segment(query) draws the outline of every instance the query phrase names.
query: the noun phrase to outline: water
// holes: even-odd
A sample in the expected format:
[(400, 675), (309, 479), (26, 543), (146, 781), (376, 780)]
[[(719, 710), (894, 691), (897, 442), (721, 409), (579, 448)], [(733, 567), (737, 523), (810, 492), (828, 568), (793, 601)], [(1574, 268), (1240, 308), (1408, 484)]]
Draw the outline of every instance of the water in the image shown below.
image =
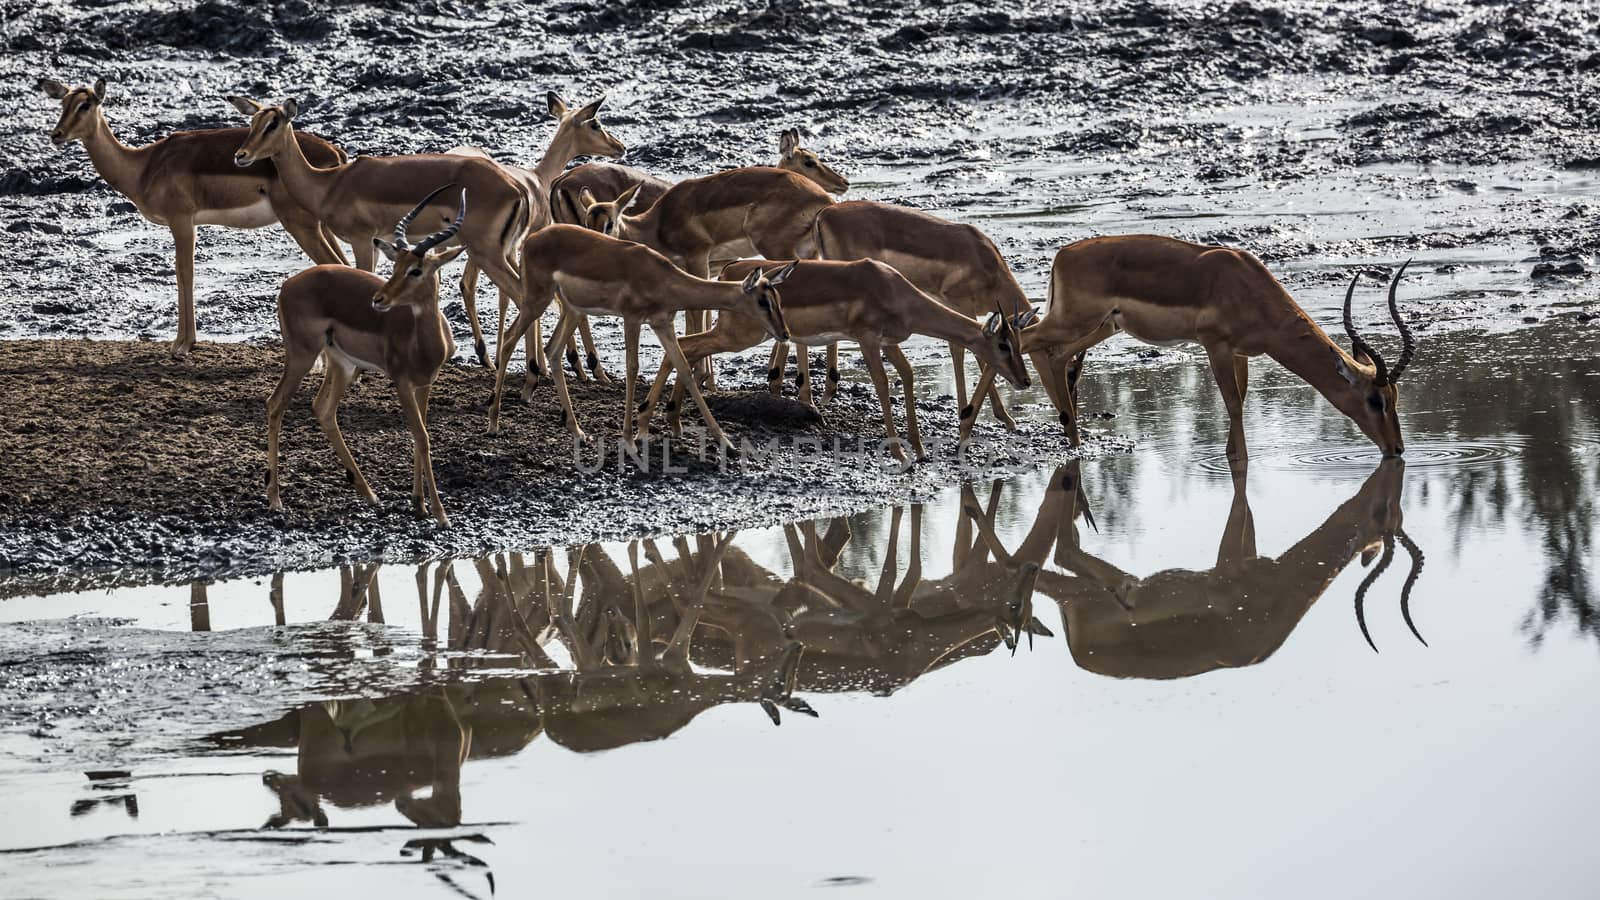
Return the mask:
[(1426, 343), (1400, 394), (1408, 461), (1389, 466), (1305, 386), (1258, 364), (1246, 417), (1253, 463), (1238, 481), (1221, 458), (1226, 416), (1201, 365), (1091, 368), (1082, 388), (1091, 426), (1137, 439), (1136, 451), (945, 491), (925, 502), (746, 532), (542, 550), (465, 560), (6, 600), (1, 604), (0, 779), (10, 812), (0, 823), (0, 864), (10, 896), (272, 896), (359, 891), (404, 896), (570, 893), (792, 897), (831, 887), (884, 896), (1344, 897), (1365, 889), (1409, 897), (1588, 896), (1598, 868), (1588, 844), (1600, 790), (1585, 761), (1600, 732), (1593, 710), (1600, 649), (1593, 566), (1600, 456), (1600, 364), (1593, 330), (1559, 318), (1509, 334), (1458, 333)]

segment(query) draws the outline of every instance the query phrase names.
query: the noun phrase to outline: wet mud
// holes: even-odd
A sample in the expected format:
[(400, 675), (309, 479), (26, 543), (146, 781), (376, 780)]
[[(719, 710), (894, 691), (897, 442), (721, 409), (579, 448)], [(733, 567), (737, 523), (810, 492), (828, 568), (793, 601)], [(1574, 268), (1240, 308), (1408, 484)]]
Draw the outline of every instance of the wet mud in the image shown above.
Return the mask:
[[(895, 496), (923, 495), (954, 480), (1047, 463), (1071, 455), (1051, 417), (1035, 415), (1014, 434), (986, 417), (968, 448), (957, 452), (955, 398), (926, 391), (918, 406), (930, 459), (906, 469), (884, 449), (880, 407), (870, 387), (846, 381), (822, 417), (793, 399), (772, 397), (765, 389), (766, 353), (753, 351), (741, 373), (734, 358), (719, 367), (722, 389), (707, 400), (742, 454), (721, 458), (690, 411), (678, 442), (657, 435), (638, 458), (627, 457), (616, 438), (623, 399), (622, 385), (570, 384), (576, 413), (595, 443), (580, 448), (568, 434), (551, 383), (540, 384), (530, 405), (515, 401), (516, 378), (496, 437), (485, 434), (494, 374), (479, 366), (448, 366), (435, 384), (429, 418), (436, 477), (453, 525), (445, 529), (411, 513), (411, 443), (389, 383), (365, 376), (341, 406), (340, 428), (381, 503), (370, 507), (354, 491), (309, 408), (319, 377), (306, 379), (285, 421), (281, 467), (285, 513), (269, 511), (265, 498), (265, 400), (281, 374), (281, 353), (254, 345), (202, 345), (184, 362), (174, 363), (156, 343), (28, 341), (0, 343), (0, 457), (0, 596), (67, 587), (267, 571), (353, 560), (422, 558), (658, 532), (700, 531), (834, 513)], [(1127, 441), (1093, 440), (1094, 452), (1126, 450)]]

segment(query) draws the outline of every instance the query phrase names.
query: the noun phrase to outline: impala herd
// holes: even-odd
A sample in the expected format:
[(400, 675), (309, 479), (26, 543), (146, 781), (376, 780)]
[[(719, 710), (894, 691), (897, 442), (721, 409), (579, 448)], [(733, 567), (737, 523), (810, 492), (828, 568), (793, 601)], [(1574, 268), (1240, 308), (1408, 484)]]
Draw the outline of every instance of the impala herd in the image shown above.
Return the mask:
[[(518, 340), (527, 336), (525, 398), (546, 372), (554, 379), (569, 432), (586, 440), (568, 393), (563, 357), (580, 380), (607, 380), (587, 320), (601, 315), (621, 318), (627, 353), (620, 432), (630, 444), (645, 436), (670, 374), (678, 375), (667, 408), (675, 431), (686, 391), (721, 448), (732, 448), (701, 393), (716, 386), (711, 357), (774, 340), (768, 388), (777, 394), (788, 344), (828, 347), (824, 405), (836, 392), (840, 340), (857, 344), (876, 391), (892, 453), (904, 460), (883, 358), (901, 377), (910, 447), (923, 458), (911, 367), (899, 345), (916, 333), (945, 341), (951, 350), (963, 440), (986, 400), (1006, 427), (1015, 428), (994, 378), (1029, 387), (1029, 358), (1072, 444), (1078, 444), (1076, 383), (1087, 349), (1120, 330), (1150, 343), (1196, 342), (1206, 353), (1229, 416), (1228, 457), (1241, 463), (1247, 456), (1242, 417), (1250, 356), (1268, 355), (1314, 387), (1389, 457), (1403, 453), (1395, 385), (1415, 353), (1415, 341), (1395, 301), (1402, 265), (1389, 284), (1388, 304), (1403, 347), (1392, 369), (1358, 334), (1350, 317), (1357, 274), (1345, 296), (1343, 322), (1352, 350), (1336, 345), (1257, 259), (1246, 252), (1145, 234), (1093, 238), (1069, 244), (1056, 254), (1042, 314), (1031, 305), (994, 243), (975, 228), (888, 203), (834, 200), (850, 183), (784, 130), (776, 166), (748, 166), (672, 183), (627, 166), (593, 162), (566, 169), (579, 156), (621, 157), (625, 147), (599, 122), (600, 101), (574, 108), (552, 92), (546, 102), (557, 127), (544, 157), (532, 168), (501, 165), (474, 147), (437, 154), (350, 158), (333, 143), (296, 130), (297, 104), (227, 98), (250, 121), (247, 128), (179, 132), (137, 149), (117, 140), (104, 117), (105, 81), (77, 88), (46, 78), (38, 86), (62, 105), (52, 142), (82, 141), (97, 171), (149, 220), (170, 227), (176, 247), (179, 309), (175, 356), (195, 345), (193, 271), (196, 225), (258, 228), (279, 221), (316, 265), (286, 280), (277, 297), (285, 370), (268, 403), (268, 500), (281, 510), (278, 448), (282, 417), (300, 382), (320, 359), (326, 372), (312, 409), (360, 494), (377, 502), (338, 430), (337, 407), (359, 370), (383, 371), (392, 379), (414, 441), (413, 505), (448, 524), (433, 476), (426, 423), (430, 388), (456, 345), (439, 304), (440, 269), (464, 253), (462, 292), (479, 362), (492, 361), (475, 309), (478, 274), (495, 283), (501, 299), (488, 430), (496, 432), (509, 363)], [(665, 353), (643, 404), (635, 404), (640, 325), (649, 325)], [(800, 400), (814, 402), (808, 352), (797, 354)], [(560, 317), (548, 344), (539, 335), (540, 319), (554, 301)], [(967, 350), (981, 362), (978, 383), (969, 396), (963, 368)], [(387, 280), (372, 274), (380, 251), (395, 264)], [(680, 339), (673, 322), (681, 311), (688, 330)]]

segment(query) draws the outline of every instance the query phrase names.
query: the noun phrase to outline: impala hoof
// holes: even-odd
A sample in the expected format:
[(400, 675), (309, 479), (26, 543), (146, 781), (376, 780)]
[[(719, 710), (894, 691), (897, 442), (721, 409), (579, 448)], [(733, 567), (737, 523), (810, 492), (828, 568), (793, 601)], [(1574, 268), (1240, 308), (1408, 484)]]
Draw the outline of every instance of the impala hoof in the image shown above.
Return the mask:
[(487, 355), (486, 345), (482, 338), (475, 340), (475, 354), (481, 366), (486, 367), (492, 367)]

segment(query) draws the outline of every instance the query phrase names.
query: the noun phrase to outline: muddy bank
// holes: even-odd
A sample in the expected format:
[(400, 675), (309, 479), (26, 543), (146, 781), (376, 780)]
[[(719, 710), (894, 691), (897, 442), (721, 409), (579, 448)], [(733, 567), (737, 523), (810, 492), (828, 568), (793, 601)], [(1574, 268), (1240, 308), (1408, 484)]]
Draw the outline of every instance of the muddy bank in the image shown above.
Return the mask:
[[(880, 448), (882, 416), (871, 388), (847, 380), (822, 422), (794, 400), (775, 400), (763, 390), (765, 359), (728, 360), (711, 406), (732, 437), (757, 449), (723, 469), (712, 453), (702, 462), (692, 433), (676, 446), (654, 441), (645, 472), (632, 462), (620, 468), (614, 442), (576, 455), (551, 384), (541, 385), (531, 404), (507, 403), (499, 437), (484, 434), (493, 373), (480, 367), (448, 366), (436, 384), (429, 416), (437, 479), (454, 525), (442, 530), (410, 513), (410, 442), (385, 379), (365, 377), (342, 406), (341, 425), (352, 451), (381, 499), (377, 509), (360, 502), (308, 408), (320, 377), (308, 376), (285, 422), (283, 467), (285, 514), (266, 508), (264, 402), (281, 372), (277, 349), (247, 345), (202, 345), (190, 359), (175, 364), (153, 343), (21, 340), (0, 347), (0, 595), (95, 584), (101, 569), (106, 583), (254, 573), (350, 560), (410, 560), (664, 532), (703, 531), (834, 513), (892, 496), (922, 495), (955, 479), (1064, 458), (1066, 448), (1052, 417), (1017, 410), (1022, 432), (1010, 435), (985, 414), (972, 453), (956, 455), (954, 398), (925, 396), (918, 409), (931, 459), (903, 473)], [(600, 438), (615, 433), (622, 402), (622, 384), (571, 384), (575, 407), (586, 430)], [(53, 580), (66, 571), (84, 574), (83, 580)]]

